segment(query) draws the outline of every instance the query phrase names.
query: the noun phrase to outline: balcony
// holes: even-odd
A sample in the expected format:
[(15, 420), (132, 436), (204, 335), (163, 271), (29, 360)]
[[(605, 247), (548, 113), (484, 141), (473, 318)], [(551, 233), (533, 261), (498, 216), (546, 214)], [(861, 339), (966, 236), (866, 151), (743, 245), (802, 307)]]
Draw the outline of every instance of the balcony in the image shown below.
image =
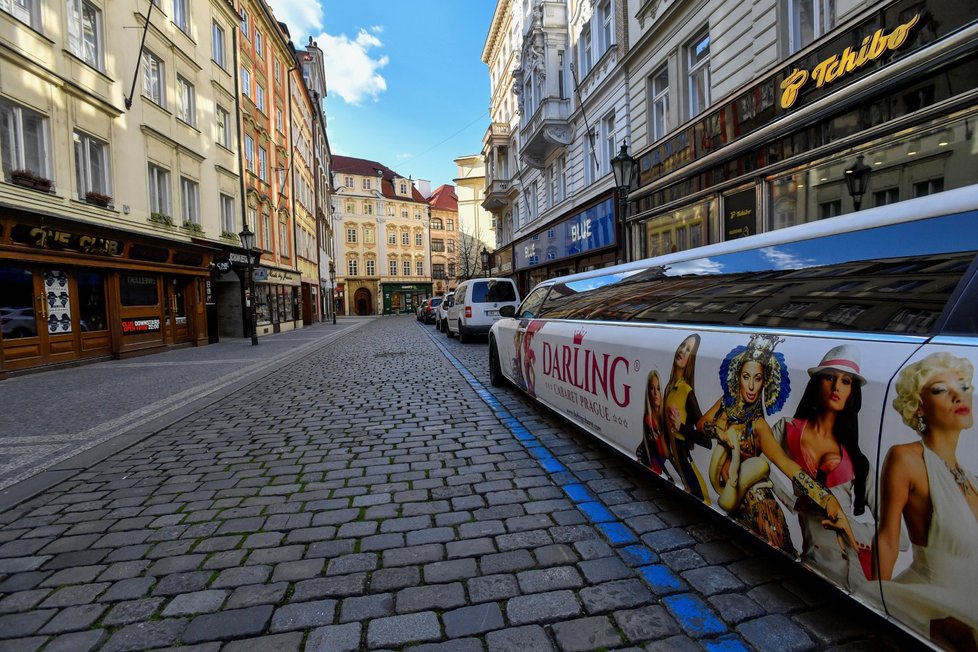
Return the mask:
[(494, 147), (504, 147), (508, 145), (511, 132), (509, 123), (496, 122), (491, 123), (484, 136), (483, 141), (484, 149), (490, 149)]
[(487, 181), (482, 207), (486, 210), (491, 211), (500, 209), (509, 203), (508, 195), (511, 183), (507, 180), (501, 180), (496, 179)]
[(543, 99), (540, 105), (528, 120), (521, 127), (521, 140), (520, 157), (530, 166), (539, 169), (543, 168), (548, 157), (557, 150), (568, 146), (572, 139), (572, 131), (569, 118), (570, 114), (570, 99), (552, 98)]

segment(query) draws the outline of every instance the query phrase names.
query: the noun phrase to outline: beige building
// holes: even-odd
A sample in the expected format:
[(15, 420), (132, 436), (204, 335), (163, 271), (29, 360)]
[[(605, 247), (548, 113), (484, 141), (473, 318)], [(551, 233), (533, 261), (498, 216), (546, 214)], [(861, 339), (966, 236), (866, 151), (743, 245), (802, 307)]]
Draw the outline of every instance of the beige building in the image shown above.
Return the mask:
[(484, 208), (486, 185), (485, 164), (481, 155), (469, 155), (456, 158), (457, 176), (454, 180), (457, 185), (459, 220), (459, 277), (483, 276), (488, 271), (482, 268), (481, 253), (483, 249), (491, 253), (497, 248), (497, 216)]
[(378, 162), (343, 156), (332, 156), (333, 187), (333, 217), (337, 243), (337, 294), (339, 301), (338, 313), (362, 315), (412, 312), (419, 302), (432, 294), (429, 253), (428, 203), (409, 178), (400, 175)]
[(236, 152), (233, 32), (239, 19), (228, 3), (164, 0), (165, 6), (132, 2), (24, 0), (0, 4), (0, 111), (3, 178), (0, 189), (0, 307), (7, 317), (0, 339), (0, 372), (91, 358), (128, 355), (209, 341), (210, 265), (218, 243), (232, 240), (241, 225), (241, 193)]
[(433, 294), (437, 296), (454, 289), (458, 283), (459, 202), (455, 186), (446, 184), (439, 187), (428, 198), (430, 206), (430, 228), (431, 276), (433, 284)]

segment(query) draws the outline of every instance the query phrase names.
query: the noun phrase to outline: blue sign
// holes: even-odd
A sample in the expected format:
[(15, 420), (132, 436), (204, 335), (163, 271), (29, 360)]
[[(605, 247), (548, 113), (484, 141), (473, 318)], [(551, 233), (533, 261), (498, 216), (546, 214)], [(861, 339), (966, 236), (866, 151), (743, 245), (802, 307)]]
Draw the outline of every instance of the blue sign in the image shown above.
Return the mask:
[(615, 245), (616, 240), (613, 199), (610, 198), (558, 223), (548, 229), (516, 243), (514, 247), (514, 270), (529, 268), (585, 253), (590, 251)]

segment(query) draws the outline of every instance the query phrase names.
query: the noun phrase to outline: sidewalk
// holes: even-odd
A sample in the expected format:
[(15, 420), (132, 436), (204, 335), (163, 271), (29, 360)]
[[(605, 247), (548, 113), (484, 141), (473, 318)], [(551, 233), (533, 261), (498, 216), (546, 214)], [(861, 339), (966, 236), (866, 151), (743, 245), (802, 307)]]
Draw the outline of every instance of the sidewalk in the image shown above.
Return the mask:
[(261, 337), (257, 346), (252, 346), (249, 338), (232, 338), (202, 347), (191, 347), (140, 357), (114, 360), (11, 377), (0, 383), (0, 510), (98, 460), (144, 438), (200, 408), (250, 384), (368, 322), (371, 318), (341, 317), (334, 326), (330, 321), (295, 330)]

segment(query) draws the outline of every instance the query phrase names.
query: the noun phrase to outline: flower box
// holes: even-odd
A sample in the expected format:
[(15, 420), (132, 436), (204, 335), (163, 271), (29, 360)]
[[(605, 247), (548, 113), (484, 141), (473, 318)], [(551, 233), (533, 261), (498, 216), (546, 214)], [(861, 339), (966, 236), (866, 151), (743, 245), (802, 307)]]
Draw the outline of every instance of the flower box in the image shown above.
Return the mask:
[(149, 221), (162, 225), (167, 226), (173, 226), (173, 222), (172, 218), (168, 215), (163, 213), (157, 212), (151, 212), (149, 217)]
[(23, 169), (19, 170), (13, 170), (10, 174), (10, 181), (16, 185), (46, 192), (50, 192), (52, 185), (52, 181), (29, 170)]
[(109, 207), (112, 202), (113, 197), (94, 191), (90, 191), (85, 193), (85, 199), (88, 203), (105, 208), (105, 207)]

